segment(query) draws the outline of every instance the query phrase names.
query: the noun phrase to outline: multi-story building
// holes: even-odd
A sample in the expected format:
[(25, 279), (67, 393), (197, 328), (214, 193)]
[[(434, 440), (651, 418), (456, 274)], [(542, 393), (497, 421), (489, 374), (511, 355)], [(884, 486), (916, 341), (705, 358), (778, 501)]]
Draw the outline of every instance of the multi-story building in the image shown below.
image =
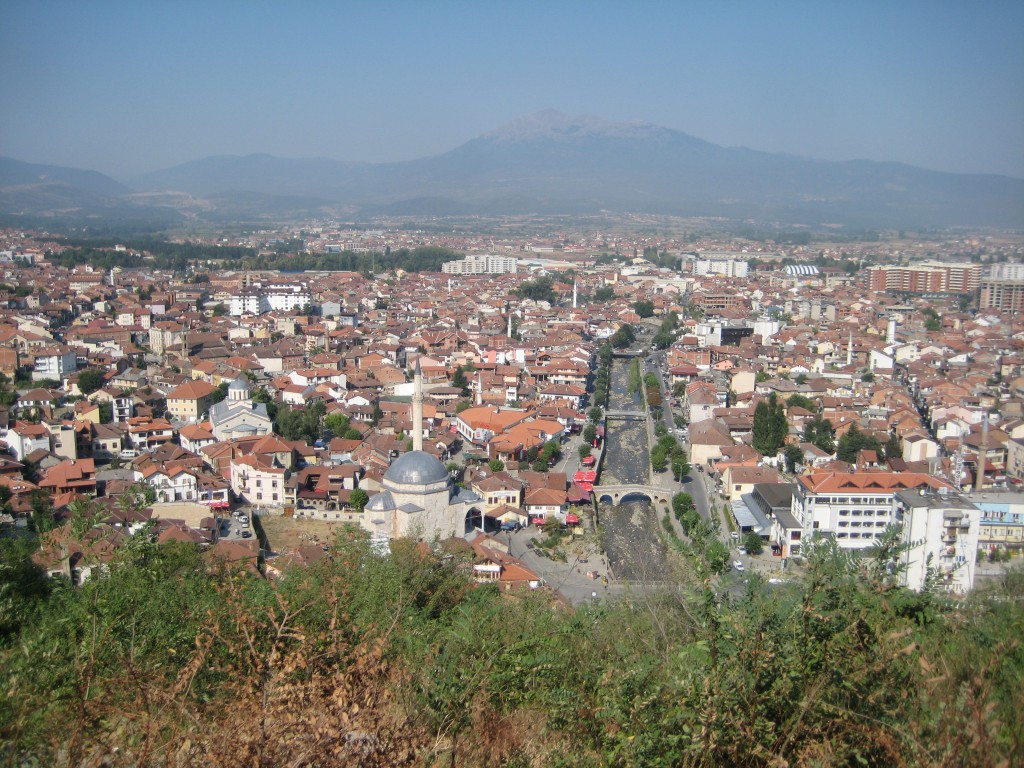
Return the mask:
[(901, 565), (899, 572), (902, 584), (919, 592), (929, 587), (939, 588), (956, 593), (965, 593), (973, 587), (982, 511), (968, 499), (940, 488), (938, 493), (914, 491), (901, 491), (896, 494), (896, 524), (900, 525), (904, 549), (900, 555)]
[(471, 254), (460, 260), (447, 262), (442, 265), (442, 272), (446, 274), (492, 274), (515, 273), (518, 267), (518, 260), (514, 257), (503, 256), (491, 254)]
[(62, 381), (66, 375), (77, 371), (77, 353), (69, 346), (54, 346), (36, 350), (33, 364), (32, 379), (36, 381), (43, 380), (49, 380)]
[(258, 290), (249, 289), (233, 294), (230, 299), (229, 312), (230, 316), (255, 315), (260, 315), (270, 310), (270, 305), (265, 295)]
[(965, 294), (977, 290), (981, 283), (983, 268), (980, 264), (926, 261), (911, 265), (878, 265), (870, 267), (868, 271), (868, 289), (875, 291), (891, 291), (913, 293), (948, 293)]
[(1008, 549), (1020, 550), (1024, 548), (1024, 494), (1010, 491), (987, 490), (972, 496), (972, 501), (982, 510), (978, 546), (984, 551), (992, 551)]
[(312, 302), (312, 296), (310, 292), (305, 286), (295, 284), (271, 286), (265, 289), (266, 303), (272, 311), (278, 311), (289, 312), (309, 306)]
[(290, 475), (287, 469), (278, 462), (262, 456), (249, 455), (235, 458), (231, 462), (231, 491), (239, 498), (250, 504), (261, 506), (281, 507), (286, 503), (294, 504), (294, 498), (288, 493), (287, 482)]
[(792, 515), (801, 526), (800, 534), (778, 543), (786, 548), (788, 554), (799, 554), (803, 544), (815, 535), (834, 535), (841, 548), (848, 549), (863, 549), (874, 545), (886, 527), (896, 522), (896, 494), (901, 491), (922, 489), (926, 491), (952, 490), (952, 486), (939, 479), (925, 473), (878, 471), (837, 472), (832, 470), (822, 470), (799, 477), (792, 505)]
[[(980, 282), (979, 309), (994, 309), (1007, 312), (1016, 313), (1024, 309), (1024, 279), (1009, 279), (987, 278)], [(1004, 266), (1017, 266), (1015, 265), (1000, 265)]]
[(730, 256), (714, 255), (715, 256), (696, 258), (693, 263), (693, 274), (697, 276), (720, 275), (728, 277), (738, 277), (745, 278), (748, 274), (748, 263), (746, 258), (734, 258)]
[(1000, 263), (992, 266), (989, 276), (990, 278), (1000, 280), (1024, 280), (1024, 263)]
[(167, 412), (174, 419), (189, 422), (197, 422), (200, 416), (209, 410), (212, 398), (217, 389), (204, 380), (193, 380), (177, 387), (167, 394)]

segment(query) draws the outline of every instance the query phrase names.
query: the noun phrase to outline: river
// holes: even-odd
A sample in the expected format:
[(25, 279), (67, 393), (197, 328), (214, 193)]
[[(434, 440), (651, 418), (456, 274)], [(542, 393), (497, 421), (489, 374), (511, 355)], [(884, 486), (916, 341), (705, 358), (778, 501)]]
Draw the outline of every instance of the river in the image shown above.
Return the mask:
[[(616, 506), (601, 503), (601, 517), (610, 572), (620, 581), (661, 581), (665, 579), (666, 559), (665, 547), (658, 535), (659, 521), (651, 504), (645, 499), (626, 501)], [(648, 485), (650, 461), (646, 422), (614, 420), (607, 423), (605, 453), (602, 464), (601, 482), (610, 485), (635, 484)], [(612, 363), (608, 410), (644, 411), (642, 394), (629, 391), (630, 377), (630, 360), (615, 358)], [(600, 486), (594, 489), (600, 498)]]

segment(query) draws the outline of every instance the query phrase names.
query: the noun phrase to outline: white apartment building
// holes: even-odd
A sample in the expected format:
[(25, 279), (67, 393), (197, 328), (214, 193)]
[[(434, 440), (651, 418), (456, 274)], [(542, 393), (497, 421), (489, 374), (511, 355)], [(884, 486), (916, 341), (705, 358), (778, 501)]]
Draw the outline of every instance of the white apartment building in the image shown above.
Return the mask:
[(57, 346), (36, 350), (32, 374), (33, 381), (48, 380), (63, 381), (65, 375), (77, 371), (77, 356), (75, 351), (67, 346)]
[(713, 257), (715, 258), (697, 258), (693, 264), (693, 274), (697, 276), (720, 275), (728, 277), (748, 277), (748, 262), (744, 259)]
[(471, 254), (460, 260), (447, 262), (442, 265), (442, 272), (446, 274), (492, 274), (515, 273), (518, 268), (518, 261), (515, 257), (511, 257), (492, 254)]
[(232, 294), (230, 301), (229, 312), (230, 316), (255, 315), (259, 315), (270, 310), (270, 305), (265, 296), (259, 290), (247, 290), (239, 293)]
[(266, 302), (271, 311), (279, 311), (288, 312), (306, 307), (312, 303), (312, 296), (310, 292), (305, 286), (297, 285), (279, 285), (266, 288), (265, 293)]
[(1003, 263), (993, 265), (989, 276), (991, 279), (1004, 280), (1024, 280), (1024, 263)]
[(950, 492), (953, 488), (943, 481), (924, 473), (879, 471), (838, 472), (831, 470), (822, 470), (799, 477), (790, 512), (802, 529), (801, 535), (779, 543), (789, 546), (789, 554), (800, 554), (801, 543), (809, 540), (815, 535), (834, 535), (840, 547), (847, 549), (864, 549), (874, 545), (887, 526), (897, 523), (896, 494), (902, 491)]
[(902, 585), (919, 592), (931, 582), (937, 588), (960, 594), (967, 593), (973, 586), (982, 510), (962, 496), (940, 488), (938, 493), (915, 491), (901, 491), (896, 494), (896, 522), (901, 525), (903, 542), (908, 548), (902, 553), (900, 577)]

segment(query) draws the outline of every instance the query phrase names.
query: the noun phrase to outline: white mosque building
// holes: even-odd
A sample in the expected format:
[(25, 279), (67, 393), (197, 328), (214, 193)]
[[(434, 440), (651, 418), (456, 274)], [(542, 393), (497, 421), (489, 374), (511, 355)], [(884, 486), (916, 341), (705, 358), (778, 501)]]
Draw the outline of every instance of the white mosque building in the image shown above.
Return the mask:
[(455, 486), (450, 475), (439, 459), (423, 450), (423, 408), (422, 375), (417, 361), (414, 381), (413, 410), (413, 450), (402, 455), (393, 462), (383, 476), (383, 490), (371, 497), (364, 509), (362, 524), (378, 541), (406, 537), (427, 541), (464, 536), (467, 532), (483, 527), (482, 500), (475, 492)]

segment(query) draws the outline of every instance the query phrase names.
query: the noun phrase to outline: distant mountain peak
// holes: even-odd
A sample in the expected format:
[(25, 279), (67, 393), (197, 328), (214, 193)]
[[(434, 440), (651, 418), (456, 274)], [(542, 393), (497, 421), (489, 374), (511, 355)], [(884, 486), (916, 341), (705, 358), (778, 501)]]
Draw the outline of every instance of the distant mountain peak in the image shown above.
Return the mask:
[(494, 130), (482, 135), (481, 138), (507, 142), (530, 141), (541, 139), (572, 139), (590, 136), (629, 138), (642, 138), (667, 131), (666, 129), (644, 121), (615, 122), (591, 115), (571, 116), (554, 109), (546, 109), (539, 112), (528, 114), (515, 118)]

